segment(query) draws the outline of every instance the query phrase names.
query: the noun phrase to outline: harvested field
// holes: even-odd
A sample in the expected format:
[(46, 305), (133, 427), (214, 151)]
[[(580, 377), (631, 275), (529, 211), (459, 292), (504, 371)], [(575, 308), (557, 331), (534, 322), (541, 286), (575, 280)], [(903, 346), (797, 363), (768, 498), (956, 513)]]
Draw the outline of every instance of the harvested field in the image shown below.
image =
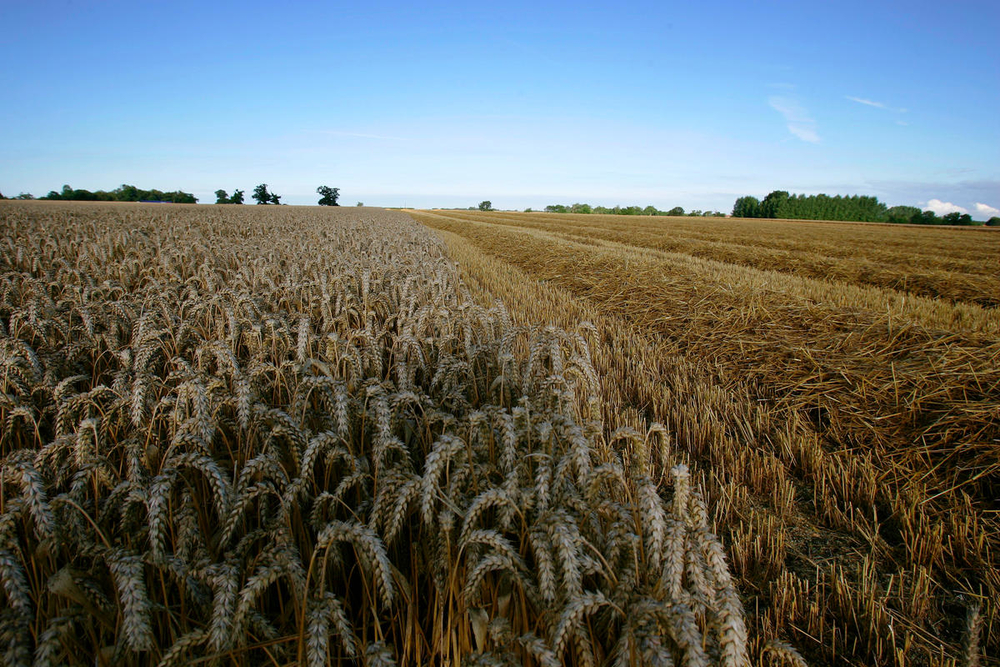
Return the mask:
[(770, 639), (791, 643), (814, 664), (885, 665), (972, 665), (977, 622), (984, 656), (1000, 655), (996, 600), (1000, 599), (1000, 505), (1000, 233), (982, 229), (933, 229), (874, 225), (609, 216), (421, 211), (410, 215), (440, 233), (474, 295), (482, 304), (503, 303), (517, 322), (549, 321), (569, 330), (586, 320), (595, 326), (594, 367), (600, 380), (604, 428), (660, 422), (707, 490), (710, 511), (729, 553), (749, 619), (752, 659), (759, 659)]
[[(721, 543), (712, 532), (702, 486), (689, 475), (690, 443), (718, 437), (713, 424), (672, 414), (673, 432), (644, 419), (642, 404), (626, 409), (628, 387), (609, 355), (625, 338), (607, 339), (610, 320), (595, 312), (596, 325), (583, 323), (574, 304), (557, 314), (494, 302), (507, 269), (458, 237), (448, 237), (456, 256), (473, 269), (466, 284), (437, 237), (402, 214), (369, 209), (1, 202), (0, 215), (0, 647), (5, 665), (574, 664), (746, 664), (745, 614)], [(736, 525), (749, 503), (740, 486), (706, 477), (725, 526)], [(564, 299), (526, 278), (520, 298)], [(736, 560), (743, 578), (761, 559)], [(724, 410), (731, 395), (720, 390), (709, 398)], [(731, 489), (728, 507), (720, 503), (719, 489)], [(786, 604), (808, 604), (808, 591)], [(795, 656), (775, 643), (775, 655)]]
[(749, 220), (716, 218), (488, 213), (446, 211), (448, 218), (543, 230), (571, 239), (617, 241), (627, 245), (705, 258), (743, 266), (844, 283), (892, 289), (906, 294), (988, 306), (1000, 306), (1000, 288), (995, 287), (1000, 271), (1000, 235), (986, 227), (962, 229), (903, 225), (755, 219)]

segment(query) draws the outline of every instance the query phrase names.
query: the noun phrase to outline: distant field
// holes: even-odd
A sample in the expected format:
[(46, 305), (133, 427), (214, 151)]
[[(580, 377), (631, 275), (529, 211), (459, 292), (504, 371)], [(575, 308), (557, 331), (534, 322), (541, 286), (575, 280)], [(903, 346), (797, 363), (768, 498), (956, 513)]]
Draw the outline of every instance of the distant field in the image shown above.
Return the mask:
[(985, 655), (1000, 655), (996, 600), (1000, 599), (1000, 507), (1000, 233), (994, 230), (760, 220), (419, 211), (410, 215), (441, 234), (473, 294), (483, 305), (503, 301), (516, 321), (548, 321), (570, 330), (584, 320), (594, 324), (600, 344), (593, 348), (606, 428), (660, 422), (700, 475), (736, 573), (750, 623), (752, 656), (772, 637), (790, 642), (816, 664), (966, 664), (965, 641), (978, 609)]
[(992, 306), (1000, 305), (1000, 288), (995, 284), (1000, 273), (1000, 230), (989, 228), (949, 228), (907, 225), (751, 219), (552, 214), (488, 213), (448, 211), (439, 213), (454, 219), (465, 219), (550, 232), (570, 240), (602, 240), (812, 278), (891, 289), (916, 296), (939, 297), (950, 301)]

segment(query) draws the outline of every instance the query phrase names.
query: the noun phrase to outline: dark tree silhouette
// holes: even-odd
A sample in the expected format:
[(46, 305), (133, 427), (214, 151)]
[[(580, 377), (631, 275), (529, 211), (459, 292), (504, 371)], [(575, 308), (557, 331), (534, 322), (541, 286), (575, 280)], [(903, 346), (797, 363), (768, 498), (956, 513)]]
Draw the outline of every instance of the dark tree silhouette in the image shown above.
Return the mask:
[(323, 185), (318, 187), (316, 191), (321, 197), (318, 202), (319, 205), (324, 206), (339, 206), (337, 200), (339, 197), (339, 188), (333, 188)]
[(252, 198), (256, 200), (258, 205), (265, 205), (270, 203), (271, 199), (271, 195), (267, 189), (267, 184), (259, 184), (254, 190)]

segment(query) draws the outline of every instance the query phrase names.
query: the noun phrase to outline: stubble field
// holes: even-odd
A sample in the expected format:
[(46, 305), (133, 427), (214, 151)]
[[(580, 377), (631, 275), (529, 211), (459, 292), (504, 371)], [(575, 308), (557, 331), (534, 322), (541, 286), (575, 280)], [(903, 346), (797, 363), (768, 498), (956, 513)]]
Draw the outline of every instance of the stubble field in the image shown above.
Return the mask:
[(997, 550), (1000, 545), (1000, 311), (1000, 234), (984, 229), (963, 230), (792, 221), (423, 211), (411, 215), (441, 234), (481, 302), (503, 301), (517, 320), (549, 320), (567, 328), (584, 319), (595, 325), (601, 344), (593, 348), (607, 426), (661, 422), (705, 487), (715, 525), (729, 553), (748, 616), (752, 656), (771, 637), (792, 642), (811, 662), (837, 664), (964, 664), (969, 658), (970, 629), (980, 624), (986, 655), (1000, 654), (996, 607), (1000, 595)]
[(3, 201), (0, 210), (0, 639), (4, 664), (747, 664), (791, 664), (800, 652), (811, 664), (974, 664), (998, 653), (1000, 404), (999, 234), (983, 230), (913, 229), (866, 225), (423, 211), (407, 215), (372, 209), (116, 205)]

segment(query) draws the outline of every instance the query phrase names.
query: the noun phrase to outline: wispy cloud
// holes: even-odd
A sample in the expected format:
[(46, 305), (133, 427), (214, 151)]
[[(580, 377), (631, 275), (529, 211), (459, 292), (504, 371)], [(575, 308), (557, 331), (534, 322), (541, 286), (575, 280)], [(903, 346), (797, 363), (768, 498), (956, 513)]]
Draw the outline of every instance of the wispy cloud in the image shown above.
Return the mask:
[(845, 99), (864, 105), (892, 112), (897, 113), (906, 113), (908, 109), (902, 108), (898, 108), (892, 107), (881, 102), (852, 96), (845, 96)]
[(977, 201), (974, 206), (976, 213), (982, 216), (990, 216), (988, 217), (1000, 216), (1000, 210), (994, 207)]
[(786, 96), (772, 96), (767, 99), (770, 106), (781, 114), (785, 119), (789, 132), (803, 141), (811, 143), (819, 143), (821, 140), (816, 130), (816, 122), (796, 99)]
[(938, 199), (931, 199), (923, 205), (922, 209), (932, 211), (938, 215), (945, 215), (949, 213), (956, 212), (963, 214), (967, 214), (968, 210), (962, 207), (949, 202), (944, 202)]

